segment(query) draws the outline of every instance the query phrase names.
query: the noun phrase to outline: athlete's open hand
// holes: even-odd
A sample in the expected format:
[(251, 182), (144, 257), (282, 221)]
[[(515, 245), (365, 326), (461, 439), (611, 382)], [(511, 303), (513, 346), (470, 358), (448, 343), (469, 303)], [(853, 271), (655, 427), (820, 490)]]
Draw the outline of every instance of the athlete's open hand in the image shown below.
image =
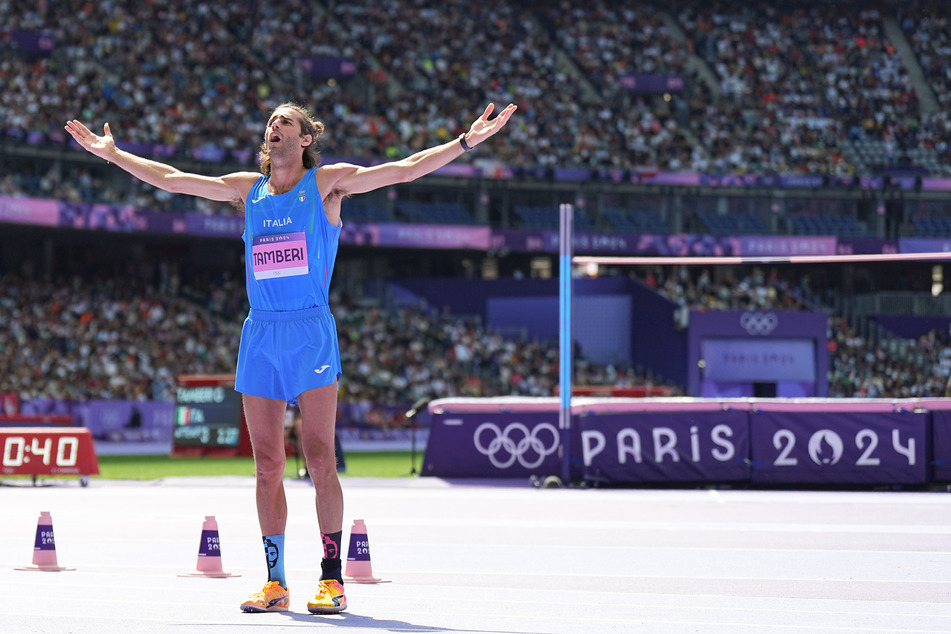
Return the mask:
[(484, 112), (472, 125), (469, 131), (466, 135), (466, 142), (470, 147), (474, 147), (483, 141), (495, 134), (504, 127), (517, 108), (515, 104), (510, 104), (504, 109), (494, 118), (490, 120), (489, 117), (494, 109), (494, 103), (489, 103)]
[(77, 120), (72, 120), (67, 122), (65, 129), (81, 146), (91, 153), (108, 161), (117, 149), (108, 123), (104, 123), (104, 133), (102, 137), (92, 132), (82, 123)]

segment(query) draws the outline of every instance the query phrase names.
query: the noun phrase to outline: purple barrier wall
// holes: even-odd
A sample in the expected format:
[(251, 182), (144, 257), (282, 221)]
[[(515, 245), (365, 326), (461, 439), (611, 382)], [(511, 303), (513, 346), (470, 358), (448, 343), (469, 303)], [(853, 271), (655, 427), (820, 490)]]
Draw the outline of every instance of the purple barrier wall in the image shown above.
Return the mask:
[[(749, 379), (732, 381), (740, 393), (730, 392), (731, 397), (745, 395), (744, 389), (756, 382), (777, 383), (777, 390), (786, 388), (781, 383), (790, 383), (789, 389), (803, 390), (802, 372), (808, 364), (813, 364), (813, 391), (805, 396), (825, 396), (828, 392), (827, 314), (821, 313), (778, 311), (716, 311), (704, 312), (691, 310), (688, 334), (687, 393), (692, 395), (723, 396), (728, 394), (710, 394), (703, 386), (704, 380), (721, 384), (730, 383), (730, 377), (744, 375)], [(729, 371), (723, 376), (705, 376), (706, 360), (702, 357), (705, 347), (709, 350), (718, 350), (729, 357), (717, 359), (716, 367), (726, 367)], [(808, 342), (812, 353), (811, 358), (803, 352), (802, 342)], [(743, 350), (744, 342), (749, 342), (749, 350)]]
[[(640, 365), (678, 385), (686, 384), (687, 372), (684, 362), (687, 350), (686, 332), (677, 330), (673, 314), (676, 305), (642, 284), (623, 278), (574, 279), (573, 338), (581, 345), (583, 354), (601, 363), (629, 362)], [(390, 292), (403, 303), (414, 303), (414, 298), (424, 298), (432, 306), (449, 308), (452, 313), (478, 315), (489, 328), (497, 328), (505, 332), (522, 328), (530, 338), (547, 339), (558, 337), (557, 280), (472, 280), (404, 279), (389, 284)], [(615, 309), (605, 308), (613, 304)]]
[(764, 412), (750, 414), (753, 468), (751, 482), (759, 484), (873, 484), (878, 483), (925, 484), (928, 480), (929, 419), (926, 413), (903, 413), (839, 412), (835, 413)]
[[(75, 425), (87, 427), (95, 440), (97, 452), (119, 454), (168, 454), (173, 450), (176, 403), (147, 401), (98, 400), (79, 402), (44, 399), (34, 399), (20, 403), (20, 413), (26, 416), (60, 415), (72, 417)], [(409, 406), (390, 406), (371, 403), (341, 402), (338, 407), (337, 433), (350, 441), (403, 442), (413, 440), (413, 428), (420, 430), (420, 437), (427, 434), (431, 416), (427, 410), (420, 411), (412, 420), (412, 426), (403, 417)]]
[(837, 244), (836, 253), (841, 255), (860, 254), (890, 254), (899, 253), (899, 245), (898, 240), (885, 240), (874, 238), (854, 238), (840, 237)]
[(934, 252), (946, 252), (951, 251), (951, 238), (899, 238), (899, 252), (903, 253)]
[(54, 414), (72, 416), (76, 425), (88, 428), (96, 443), (97, 451), (124, 450), (130, 453), (171, 453), (175, 410), (175, 403), (149, 401), (95, 400), (79, 402), (36, 399), (21, 403), (21, 413), (32, 415)]
[(55, 200), (0, 196), (0, 222), (49, 226), (56, 226), (59, 222), (59, 204)]
[[(484, 322), (487, 327), (505, 333), (522, 329), (530, 338), (542, 340), (558, 340), (560, 323), (559, 314), (559, 301), (557, 296), (532, 297), (491, 297), (486, 299), (486, 315)], [(576, 316), (577, 306), (573, 306), (572, 315)]]
[[(557, 280), (470, 280), (408, 279), (388, 284), (390, 293), (404, 303), (413, 303), (412, 297), (424, 298), (431, 306), (448, 307), (453, 314), (479, 315), (487, 327), (506, 333), (523, 330), (530, 338), (545, 340), (558, 338), (558, 297)], [(629, 363), (631, 359), (631, 314), (630, 281), (620, 278), (576, 279), (573, 288), (576, 299), (573, 308), (575, 327), (572, 334), (587, 358), (600, 363)]]
[(609, 483), (684, 482), (715, 482), (748, 481), (751, 469), (745, 459), (749, 452), (749, 431), (746, 411), (713, 411), (709, 412), (631, 412), (623, 414), (582, 415), (578, 421), (581, 429), (581, 451), (585, 481)]
[(433, 418), (422, 468), (422, 475), (434, 475), (442, 477), (487, 477), (506, 478), (556, 474), (561, 471), (560, 444), (557, 406), (549, 411), (539, 412), (445, 412)]
[(667, 381), (684, 387), (687, 383), (688, 370), (684, 361), (687, 357), (688, 342), (687, 331), (679, 330), (674, 319), (676, 304), (644, 285), (633, 282), (630, 286), (630, 293), (633, 299), (633, 309), (631, 321), (632, 353), (633, 362), (647, 368)]
[(175, 403), (93, 400), (76, 406), (74, 410), (78, 423), (89, 429), (97, 441), (131, 443), (150, 443), (171, 449), (172, 430), (174, 425)]
[[(916, 485), (951, 480), (951, 399), (855, 400), (809, 399), (607, 399), (575, 397), (572, 404), (571, 477), (607, 484), (677, 482), (744, 482), (769, 485)], [(440, 399), (429, 404), (432, 424), (425, 455), (423, 475), (446, 477), (543, 477), (558, 473), (558, 398)]]
[(388, 283), (388, 287), (398, 289), (403, 294), (409, 292), (420, 298), (424, 299), (432, 306), (441, 308), (445, 306), (454, 314), (479, 315), (486, 323), (487, 317), (487, 302), (490, 297), (558, 297), (557, 279), (545, 280), (467, 280), (428, 278), (426, 279), (403, 279)]
[(951, 411), (945, 410), (933, 410), (932, 415), (932, 439), (933, 472), (932, 477), (935, 481), (951, 481)]
[[(801, 255), (946, 251), (951, 243), (948, 239), (904, 238), (896, 240), (838, 238), (834, 236), (714, 236), (699, 234), (637, 234), (597, 231), (574, 233), (573, 246), (575, 254), (702, 256), (745, 255)], [(0, 222), (6, 222), (113, 231), (170, 234), (193, 234), (220, 237), (240, 237), (243, 219), (233, 214), (211, 216), (187, 212), (163, 212), (107, 204), (67, 203), (51, 199), (0, 196)], [(341, 235), (341, 244), (443, 249), (505, 249), (522, 252), (558, 253), (558, 231), (547, 229), (497, 229), (481, 226), (426, 225), (346, 222)], [(651, 174), (601, 170), (600, 176), (620, 182), (624, 173), (631, 182), (692, 186), (701, 183), (724, 186), (755, 186), (757, 181), (776, 181), (783, 187), (812, 187), (811, 182), (822, 177), (805, 176), (792, 178), (745, 176), (705, 176), (682, 173)], [(241, 162), (249, 161), (253, 152), (247, 149), (227, 150), (211, 146), (190, 149), (196, 160), (220, 162), (229, 156)], [(169, 145), (120, 142), (121, 147), (135, 153), (167, 158), (176, 154), (176, 147)], [(446, 177), (473, 178), (483, 171), (472, 164), (453, 163), (435, 172)], [(595, 172), (587, 169), (555, 169), (560, 179), (584, 181)], [(951, 179), (925, 179), (925, 185), (941, 191), (951, 190)], [(365, 165), (374, 163), (351, 157), (323, 157), (326, 165), (340, 160)], [(491, 167), (493, 178), (510, 178), (513, 172), (508, 167)], [(35, 132), (25, 136), (28, 144), (46, 143), (46, 135)], [(862, 187), (880, 188), (880, 179), (863, 179)], [(56, 144), (66, 141), (64, 133), (55, 133), (49, 136)], [(915, 179), (899, 179), (898, 185), (904, 187)]]
[(951, 326), (951, 317), (907, 315), (878, 315), (873, 317), (873, 321), (887, 330), (901, 337), (911, 339), (917, 339), (933, 330), (947, 332)]
[(838, 238), (831, 236), (784, 236), (763, 235), (759, 236), (745, 236), (741, 238), (740, 250), (743, 256), (809, 255), (813, 256), (824, 255), (832, 255), (836, 254)]
[[(454, 314), (478, 315), (488, 324), (488, 300), (498, 298), (528, 298), (547, 297), (558, 299), (558, 279), (503, 279), (491, 280), (473, 279), (407, 278), (390, 282), (388, 286), (401, 288), (427, 300), (430, 305), (440, 308), (446, 306)], [(624, 278), (610, 278), (584, 279), (573, 280), (573, 294), (579, 297), (594, 295), (627, 295), (632, 284)]]
[[(585, 358), (596, 363), (629, 365), (631, 361), (631, 328), (632, 302), (629, 296), (621, 295), (593, 296), (589, 295), (575, 302), (572, 308), (572, 338), (580, 347), (580, 353)], [(557, 340), (559, 335), (559, 306), (557, 297), (506, 297), (488, 299), (486, 324), (489, 328), (505, 333), (524, 331), (539, 339)]]

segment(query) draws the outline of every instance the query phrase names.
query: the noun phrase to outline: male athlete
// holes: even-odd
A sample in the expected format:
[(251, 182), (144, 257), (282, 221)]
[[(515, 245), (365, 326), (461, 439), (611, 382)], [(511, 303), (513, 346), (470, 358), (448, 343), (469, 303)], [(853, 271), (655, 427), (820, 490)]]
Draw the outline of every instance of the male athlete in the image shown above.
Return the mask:
[(290, 602), (284, 563), (284, 538), (287, 510), (283, 479), (285, 468), (284, 420), (287, 403), (299, 405), (302, 419), (300, 444), (314, 485), (323, 556), (317, 593), (307, 604), (311, 614), (335, 613), (347, 609), (340, 558), (343, 517), (343, 497), (335, 465), (334, 439), (338, 384), (341, 366), (335, 322), (328, 306), (328, 294), (341, 228), (341, 201), (344, 197), (419, 178), (456, 159), (501, 130), (517, 108), (511, 104), (490, 120), (494, 107), (491, 103), (465, 133), (449, 142), (421, 151), (405, 159), (369, 167), (340, 163), (321, 167), (318, 142), (325, 127), (299, 105), (288, 103), (278, 106), (268, 119), (259, 153), (262, 173), (240, 172), (214, 177), (183, 172), (169, 165), (146, 159), (117, 148), (108, 122), (101, 137), (75, 119), (64, 127), (82, 147), (143, 181), (166, 191), (229, 202), (244, 210), (247, 288), (250, 310), (243, 326), (237, 361), (235, 389), (241, 393), (256, 466), (256, 505), (268, 569), (268, 582), (239, 607), (246, 612), (288, 611)]

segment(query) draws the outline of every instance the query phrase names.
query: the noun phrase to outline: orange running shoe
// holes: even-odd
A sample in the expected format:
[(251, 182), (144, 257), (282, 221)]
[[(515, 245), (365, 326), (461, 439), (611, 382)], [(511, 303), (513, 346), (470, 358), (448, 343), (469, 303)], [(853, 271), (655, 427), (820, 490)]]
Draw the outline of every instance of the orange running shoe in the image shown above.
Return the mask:
[(307, 607), (309, 612), (313, 614), (328, 614), (337, 613), (346, 610), (347, 606), (347, 602), (342, 584), (335, 580), (320, 580), (318, 592), (312, 600), (308, 602)]
[(255, 613), (264, 612), (286, 612), (289, 608), (289, 594), (288, 589), (281, 586), (279, 582), (275, 581), (268, 581), (260, 592), (250, 595), (246, 601), (239, 606), (243, 612)]

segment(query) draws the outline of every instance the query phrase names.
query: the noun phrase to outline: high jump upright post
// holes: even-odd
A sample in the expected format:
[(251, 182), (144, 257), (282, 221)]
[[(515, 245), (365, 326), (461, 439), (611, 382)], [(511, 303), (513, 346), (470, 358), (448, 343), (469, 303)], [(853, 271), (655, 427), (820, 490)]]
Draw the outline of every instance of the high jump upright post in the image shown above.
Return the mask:
[(560, 221), (559, 252), (560, 259), (559, 274), (559, 336), (560, 350), (559, 363), (560, 375), (559, 379), (560, 395), (559, 422), (562, 457), (562, 482), (564, 486), (570, 485), (571, 449), (571, 407), (573, 359), (572, 354), (571, 310), (572, 304), (572, 262), (573, 206), (569, 204), (561, 204), (559, 208)]

